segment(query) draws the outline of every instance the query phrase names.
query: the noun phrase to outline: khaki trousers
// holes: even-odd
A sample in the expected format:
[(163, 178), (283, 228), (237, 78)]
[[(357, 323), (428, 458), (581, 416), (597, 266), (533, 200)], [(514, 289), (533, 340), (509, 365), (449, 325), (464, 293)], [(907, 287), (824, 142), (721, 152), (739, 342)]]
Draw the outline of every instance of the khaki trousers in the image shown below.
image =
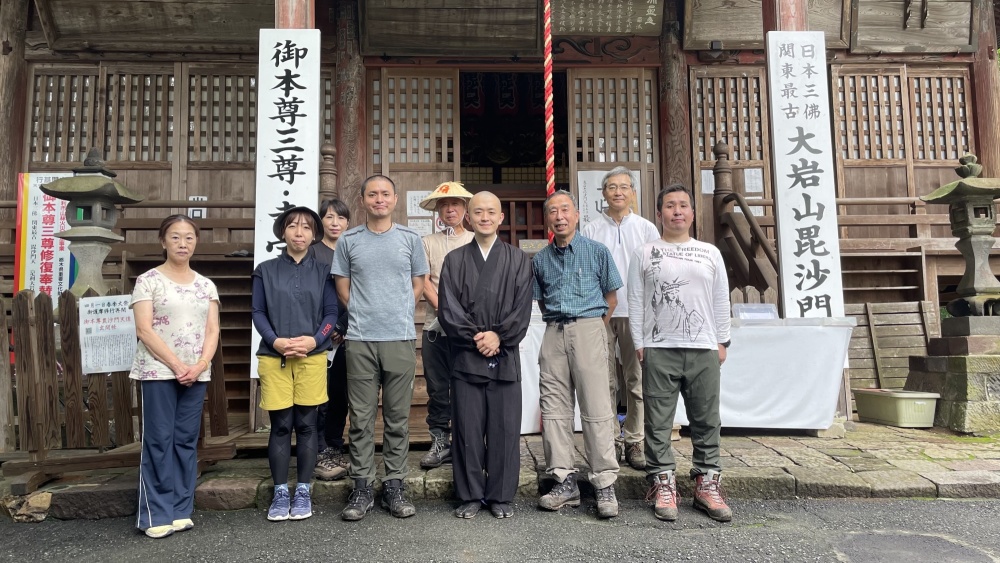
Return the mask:
[(616, 457), (614, 445), (616, 422), (608, 391), (608, 356), (607, 334), (603, 320), (599, 318), (589, 318), (563, 325), (548, 323), (543, 337), (539, 356), (540, 372), (540, 396), (543, 442), (548, 474), (554, 475), (560, 483), (576, 471), (573, 432), (574, 406), (574, 391), (580, 407), (584, 441), (584, 456), (591, 469), (587, 477), (595, 488), (605, 488), (615, 482), (619, 468)]
[[(609, 373), (610, 393), (612, 401), (612, 409), (616, 410), (618, 402), (620, 385), (627, 410), (624, 426), (624, 440), (628, 443), (636, 443), (644, 440), (644, 411), (642, 391), (642, 367), (636, 356), (634, 343), (630, 330), (629, 318), (624, 317), (611, 319), (607, 327), (608, 339)], [(615, 355), (616, 344), (621, 356), (622, 378), (617, 377), (617, 368), (618, 360)]]

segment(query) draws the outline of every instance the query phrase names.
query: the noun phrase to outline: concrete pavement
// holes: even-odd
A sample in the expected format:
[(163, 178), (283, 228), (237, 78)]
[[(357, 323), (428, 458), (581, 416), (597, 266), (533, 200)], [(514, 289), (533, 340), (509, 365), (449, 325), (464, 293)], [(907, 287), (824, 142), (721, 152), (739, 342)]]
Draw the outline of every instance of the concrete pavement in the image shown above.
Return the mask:
[[(768, 432), (729, 432), (722, 438), (725, 495), (735, 499), (765, 500), (805, 498), (1000, 498), (1000, 439), (957, 436), (942, 430), (907, 429), (860, 423), (849, 423), (845, 438), (824, 438)], [(38, 491), (51, 494), (47, 515), (61, 519), (118, 517), (135, 513), (136, 469), (68, 474)], [(198, 510), (264, 509), (270, 502), (272, 487), (265, 457), (251, 457), (220, 462), (203, 473), (195, 496)], [(453, 501), (454, 492), (450, 465), (427, 471), (419, 469), (420, 451), (410, 453), (410, 474), (405, 483), (414, 499)], [(529, 502), (553, 483), (546, 475), (540, 436), (527, 436), (522, 439), (519, 496)], [(353, 483), (346, 479), (332, 482), (315, 481), (313, 497), (315, 506), (337, 511), (345, 503)], [(615, 486), (620, 499), (643, 499), (648, 486), (644, 474), (624, 465)], [(678, 454), (678, 476), (686, 475), (690, 467), (691, 444), (686, 436), (674, 444)], [(682, 499), (692, 498), (693, 481), (682, 477), (678, 481)], [(0, 498), (9, 494), (9, 482), (0, 481)], [(578, 434), (578, 461), (583, 472), (582, 443)], [(583, 485), (585, 496), (593, 492)]]

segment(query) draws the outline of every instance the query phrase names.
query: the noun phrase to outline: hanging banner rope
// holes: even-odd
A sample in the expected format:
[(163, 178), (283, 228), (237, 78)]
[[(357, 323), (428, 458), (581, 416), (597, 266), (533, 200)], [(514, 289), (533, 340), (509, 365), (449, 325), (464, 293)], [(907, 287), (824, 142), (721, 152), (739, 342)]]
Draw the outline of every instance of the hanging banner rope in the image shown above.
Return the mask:
[(544, 0), (544, 28), (543, 32), (544, 56), (545, 133), (546, 153), (546, 194), (551, 195), (555, 190), (554, 136), (553, 99), (553, 77), (552, 42), (551, 0)]

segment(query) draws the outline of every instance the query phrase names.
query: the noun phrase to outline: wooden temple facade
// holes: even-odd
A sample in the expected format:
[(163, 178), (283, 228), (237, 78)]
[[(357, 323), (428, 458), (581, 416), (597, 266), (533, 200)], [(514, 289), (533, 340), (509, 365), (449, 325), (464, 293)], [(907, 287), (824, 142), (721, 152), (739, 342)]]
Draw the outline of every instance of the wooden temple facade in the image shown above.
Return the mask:
[[(15, 200), (17, 173), (69, 172), (95, 146), (124, 184), (147, 198), (118, 224), (127, 241), (114, 249), (104, 272), (127, 292), (134, 277), (159, 261), (158, 218), (185, 207), (189, 196), (207, 197), (197, 269), (215, 280), (222, 294), (226, 390), (231, 412), (249, 412), (250, 259), (238, 253), (252, 250), (256, 133), (257, 30), (272, 27), (316, 27), (322, 31), (324, 178), (319, 195), (354, 201), (361, 180), (374, 172), (391, 176), (401, 189), (396, 221), (409, 223), (407, 195), (456, 178), (472, 190), (491, 189), (503, 198), (507, 220), (502, 234), (509, 241), (545, 238), (541, 209), (545, 183), (542, 78), (542, 4), (537, 0), (5, 0), (0, 3), (0, 203)], [(767, 289), (774, 281), (763, 248), (773, 245), (774, 227), (768, 91), (763, 50), (763, 29), (826, 31), (844, 284), (848, 304), (941, 301), (961, 276), (963, 262), (953, 246), (945, 209), (925, 205), (916, 198), (953, 179), (958, 157), (976, 152), (988, 175), (1000, 175), (1000, 93), (994, 4), (981, 0), (552, 0), (557, 186), (576, 191), (580, 174), (626, 164), (639, 175), (641, 214), (652, 219), (656, 188), (676, 181), (692, 187), (697, 196), (696, 236), (714, 242), (723, 234), (734, 285)], [(732, 190), (743, 197), (743, 205), (717, 205), (713, 170), (721, 156), (732, 169)], [(0, 228), (0, 274), (3, 294), (11, 293), (13, 221)], [(422, 424), (423, 412), (415, 399), (414, 422)]]

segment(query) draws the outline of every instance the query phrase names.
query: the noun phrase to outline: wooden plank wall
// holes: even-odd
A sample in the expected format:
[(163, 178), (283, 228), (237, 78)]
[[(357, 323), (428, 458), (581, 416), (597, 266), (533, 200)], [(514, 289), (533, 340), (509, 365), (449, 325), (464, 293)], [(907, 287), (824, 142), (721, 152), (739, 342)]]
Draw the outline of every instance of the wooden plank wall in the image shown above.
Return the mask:
[(911, 355), (926, 356), (928, 339), (940, 335), (940, 314), (928, 300), (915, 302), (854, 304), (846, 306), (846, 313), (856, 319), (858, 324), (853, 331), (849, 349), (850, 380), (852, 389), (863, 388), (902, 389), (908, 372), (908, 359)]

